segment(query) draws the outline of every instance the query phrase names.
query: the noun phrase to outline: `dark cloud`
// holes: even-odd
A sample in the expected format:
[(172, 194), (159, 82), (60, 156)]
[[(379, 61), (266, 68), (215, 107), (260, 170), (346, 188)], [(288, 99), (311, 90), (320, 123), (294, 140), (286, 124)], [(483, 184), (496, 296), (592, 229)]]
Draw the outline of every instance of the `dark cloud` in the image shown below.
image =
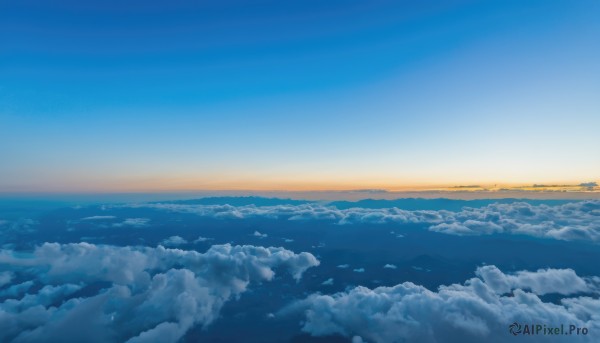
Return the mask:
[(0, 272), (0, 287), (1, 287), (7, 284), (10, 284), (13, 278), (14, 278), (14, 274), (12, 272), (8, 271), (3, 271), (5, 272)]

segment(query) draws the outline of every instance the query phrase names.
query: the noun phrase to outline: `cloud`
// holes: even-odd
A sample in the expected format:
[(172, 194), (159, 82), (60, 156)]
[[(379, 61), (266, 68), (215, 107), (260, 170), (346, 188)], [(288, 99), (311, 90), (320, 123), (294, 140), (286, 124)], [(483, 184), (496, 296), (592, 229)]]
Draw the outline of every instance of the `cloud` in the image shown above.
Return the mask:
[(522, 289), (529, 290), (536, 294), (541, 295), (552, 293), (556, 293), (566, 295), (577, 293), (590, 293), (596, 290), (596, 286), (591, 286), (590, 282), (578, 277), (572, 269), (541, 269), (535, 272), (521, 271), (513, 275), (509, 275), (502, 273), (499, 269), (494, 266), (484, 266), (477, 269), (476, 274), (479, 277), (491, 288), (497, 293), (502, 294), (508, 293), (513, 289)]
[(359, 273), (364, 273), (365, 271), (365, 269), (363, 268), (356, 268), (358, 269), (353, 269), (354, 272)]
[(383, 268), (390, 269), (397, 269), (397, 266), (392, 264), (385, 264)]
[(127, 226), (132, 227), (142, 227), (147, 226), (150, 220), (151, 219), (145, 218), (127, 218), (122, 222), (113, 224), (114, 227), (123, 227)]
[[(55, 341), (70, 342), (176, 342), (193, 326), (205, 327), (216, 319), (224, 303), (243, 294), (250, 284), (273, 280), (275, 269), (287, 270), (297, 281), (306, 269), (318, 265), (319, 261), (309, 253), (296, 254), (282, 248), (246, 246), (214, 245), (205, 253), (175, 249), (140, 247), (117, 247), (84, 243), (72, 244), (45, 243), (30, 253), (0, 250), (0, 268), (30, 279), (28, 285), (14, 285), (9, 298), (0, 303), (0, 341), (25, 342)], [(98, 284), (105, 285), (98, 291)]]
[(219, 218), (246, 218), (258, 216), (268, 218), (286, 218), (290, 220), (319, 220), (330, 221), (341, 225), (364, 224), (425, 224), (429, 230), (446, 234), (461, 235), (516, 234), (571, 241), (580, 240), (600, 242), (600, 200), (589, 200), (551, 206), (543, 204), (539, 205), (517, 202), (504, 204), (496, 203), (479, 208), (466, 207), (457, 212), (442, 210), (425, 210), (411, 211), (394, 208), (373, 209), (363, 208), (338, 209), (334, 207), (315, 204), (266, 206), (262, 207), (251, 206), (207, 205), (157, 204), (133, 205), (169, 211), (192, 213)]
[(193, 243), (198, 243), (205, 242), (211, 240), (213, 240), (213, 238), (208, 238), (200, 236), (195, 240), (194, 239)]
[[(537, 323), (551, 326), (574, 325), (588, 328), (589, 335), (578, 337), (578, 341), (594, 342), (600, 340), (600, 302), (595, 281), (577, 276), (572, 269), (545, 269), (534, 272), (522, 271), (512, 275), (503, 273), (494, 266), (486, 266), (477, 269), (475, 278), (469, 279), (465, 283), (442, 286), (436, 291), (431, 291), (422, 286), (407, 282), (391, 287), (380, 287), (373, 289), (357, 287), (347, 291), (330, 295), (313, 294), (283, 309), (281, 314), (303, 312), (306, 318), (301, 329), (315, 336), (338, 334), (360, 341), (379, 343), (410, 342), (503, 342), (513, 338), (508, 331), (508, 324), (515, 322), (526, 324)], [(544, 301), (538, 296), (549, 293), (568, 294), (582, 294), (578, 297), (564, 298), (556, 303)], [(528, 336), (528, 341), (547, 342), (548, 336)], [(573, 336), (554, 337), (554, 341), (575, 341)]]
[(0, 272), (0, 287), (2, 287), (7, 284), (10, 284), (12, 280), (14, 277), (14, 273), (13, 273), (9, 271), (3, 271), (5, 272)]
[(108, 215), (94, 215), (96, 216), (91, 216), (82, 218), (81, 220), (87, 221), (104, 220), (111, 220), (116, 219), (116, 216)]
[(451, 234), (462, 235), (475, 235), (499, 233), (524, 234), (538, 237), (551, 238), (563, 240), (583, 240), (600, 242), (600, 201), (583, 201), (555, 206), (540, 205), (534, 206), (526, 203), (494, 204), (478, 209), (466, 208), (459, 212), (445, 215), (442, 223), (431, 226), (430, 230)]
[(10, 221), (6, 220), (0, 220), (0, 227), (1, 225), (3, 230), (2, 232), (3, 234), (14, 233), (33, 232), (37, 231), (33, 228), (39, 224), (39, 222), (33, 219), (27, 218), (20, 218), (15, 220)]
[(261, 238), (265, 238), (269, 236), (267, 234), (263, 234), (258, 231), (254, 231), (253, 236)]
[(31, 281), (26, 281), (21, 283), (12, 285), (9, 287), (5, 289), (0, 291), (0, 297), (14, 297), (19, 296), (25, 294), (33, 285), (34, 287), (34, 282), (30, 280)]
[(345, 269), (349, 268), (349, 264), (340, 264), (342, 265), (338, 265), (337, 268), (344, 269)]
[(167, 246), (175, 246), (179, 245), (186, 244), (189, 242), (183, 238), (179, 236), (172, 236), (164, 240), (160, 243)]
[(334, 281), (334, 279), (332, 278), (330, 278), (328, 279), (321, 284), (323, 285), (333, 285)]

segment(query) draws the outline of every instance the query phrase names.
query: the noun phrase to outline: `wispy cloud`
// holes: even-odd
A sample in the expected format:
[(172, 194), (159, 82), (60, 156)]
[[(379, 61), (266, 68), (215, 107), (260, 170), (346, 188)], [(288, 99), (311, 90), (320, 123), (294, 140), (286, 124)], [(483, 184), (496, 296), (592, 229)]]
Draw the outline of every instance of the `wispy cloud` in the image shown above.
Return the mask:
[(87, 221), (104, 220), (111, 220), (116, 219), (116, 216), (108, 215), (94, 215), (96, 216), (91, 216), (82, 218), (81, 220)]
[(127, 218), (122, 222), (113, 224), (114, 227), (134, 227), (138, 228), (147, 226), (150, 221), (150, 219), (146, 218)]

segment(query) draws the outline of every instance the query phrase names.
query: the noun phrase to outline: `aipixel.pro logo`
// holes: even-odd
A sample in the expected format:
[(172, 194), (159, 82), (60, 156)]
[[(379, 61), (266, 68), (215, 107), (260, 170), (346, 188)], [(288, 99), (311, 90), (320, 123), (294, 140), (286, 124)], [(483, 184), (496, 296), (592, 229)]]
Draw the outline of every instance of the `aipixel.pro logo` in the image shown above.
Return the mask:
[(575, 325), (568, 325), (562, 324), (559, 326), (551, 326), (544, 324), (522, 324), (517, 322), (513, 322), (513, 323), (509, 325), (509, 333), (515, 336), (522, 335), (542, 335), (546, 336), (555, 335), (587, 335), (589, 331), (587, 327), (579, 327)]

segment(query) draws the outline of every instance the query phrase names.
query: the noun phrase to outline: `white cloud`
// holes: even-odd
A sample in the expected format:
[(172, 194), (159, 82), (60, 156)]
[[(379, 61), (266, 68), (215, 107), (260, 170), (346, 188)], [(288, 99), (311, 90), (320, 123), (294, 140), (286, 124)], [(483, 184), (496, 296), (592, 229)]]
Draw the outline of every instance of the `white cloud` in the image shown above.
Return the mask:
[(175, 246), (189, 243), (185, 239), (179, 236), (172, 236), (168, 238), (163, 240), (161, 243), (162, 245), (171, 246)]
[(584, 240), (600, 242), (600, 201), (583, 201), (555, 206), (540, 205), (534, 206), (526, 203), (494, 204), (478, 209), (466, 208), (462, 211), (446, 215), (441, 223), (431, 226), (430, 230), (452, 234), (463, 235), (474, 235), (498, 233), (524, 234), (539, 237), (551, 238), (563, 240)]
[(397, 266), (392, 264), (385, 264), (383, 268), (390, 269), (397, 269)]
[(205, 242), (211, 240), (213, 240), (213, 238), (208, 238), (200, 236), (195, 240), (194, 239), (193, 243), (198, 243)]
[(532, 205), (520, 202), (505, 204), (496, 203), (479, 208), (465, 208), (461, 211), (455, 212), (444, 210), (429, 210), (409, 211), (396, 208), (371, 209), (363, 208), (338, 209), (334, 207), (314, 204), (267, 206), (261, 207), (253, 206), (205, 205), (157, 204), (134, 205), (138, 207), (147, 207), (164, 210), (189, 213), (220, 218), (242, 218), (255, 217), (276, 218), (285, 217), (289, 220), (321, 220), (332, 221), (341, 225), (364, 223), (376, 224), (393, 223), (401, 224), (412, 223), (426, 224), (431, 231), (457, 235), (478, 235), (499, 233), (522, 234), (540, 237), (564, 240), (584, 240), (600, 242), (600, 200), (589, 200), (553, 206), (545, 205)]
[(349, 264), (340, 264), (342, 265), (338, 265), (337, 268), (344, 269), (345, 269), (349, 268)]
[[(486, 266), (477, 269), (475, 277), (462, 284), (442, 286), (435, 292), (409, 282), (390, 287), (380, 287), (373, 289), (360, 287), (331, 295), (314, 294), (285, 308), (282, 313), (302, 311), (307, 317), (303, 324), (303, 331), (319, 336), (338, 334), (376, 343), (413, 342), (504, 342), (514, 338), (508, 331), (508, 325), (514, 322), (526, 324), (537, 323), (551, 326), (574, 325), (588, 328), (589, 335), (576, 337), (570, 336), (554, 337), (554, 341), (570, 341), (595, 342), (600, 340), (600, 302), (595, 281), (577, 276), (572, 269), (547, 269), (534, 272), (524, 271), (511, 275), (503, 273), (494, 266)], [(547, 293), (576, 294), (587, 291), (587, 296), (564, 298), (557, 303), (542, 301), (539, 296)], [(528, 341), (547, 342), (548, 336), (527, 336)]]
[(552, 293), (556, 293), (566, 295), (577, 293), (588, 293), (593, 292), (597, 289), (592, 283), (581, 278), (571, 269), (541, 269), (535, 272), (525, 271), (520, 271), (513, 275), (509, 275), (502, 273), (499, 269), (494, 266), (484, 266), (477, 269), (476, 274), (479, 277), (491, 288), (498, 294), (505, 294), (516, 288), (529, 290), (536, 294), (541, 295)]
[(330, 278), (326, 280), (321, 284), (324, 285), (333, 285), (334, 281), (334, 279), (332, 278)]
[(358, 269), (353, 269), (354, 272), (360, 273), (364, 273), (365, 271), (365, 269), (363, 268), (356, 268)]
[(254, 231), (253, 236), (261, 238), (265, 238), (269, 236), (267, 234), (263, 234), (258, 231)]
[[(51, 341), (58, 342), (176, 342), (191, 328), (197, 325), (207, 326), (218, 317), (221, 308), (225, 302), (242, 294), (252, 282), (270, 281), (274, 278), (274, 268), (284, 268), (297, 280), (307, 268), (320, 264), (310, 253), (297, 254), (282, 248), (221, 245), (211, 247), (206, 253), (175, 249), (122, 247), (95, 245), (85, 243), (69, 244), (46, 243), (28, 254), (11, 251), (0, 251), (0, 266), (6, 270), (28, 276), (34, 282), (42, 287), (23, 296), (23, 290), (14, 291), (14, 296), (0, 303), (0, 341), (25, 342)], [(106, 281), (110, 285), (93, 294), (73, 296), (75, 292), (84, 286)]]

